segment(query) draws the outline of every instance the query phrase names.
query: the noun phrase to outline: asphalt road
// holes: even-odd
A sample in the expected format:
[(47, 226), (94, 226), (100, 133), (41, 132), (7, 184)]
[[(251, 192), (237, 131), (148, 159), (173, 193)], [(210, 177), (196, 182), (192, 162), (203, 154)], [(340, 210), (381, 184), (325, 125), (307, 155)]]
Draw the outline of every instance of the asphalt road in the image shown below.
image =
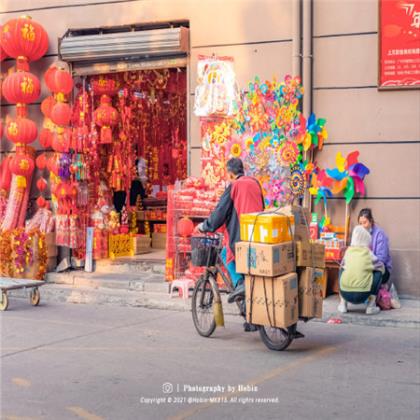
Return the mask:
[(257, 333), (243, 333), (239, 317), (226, 317), (226, 328), (217, 330), (213, 338), (205, 339), (196, 334), (189, 313), (114, 306), (51, 304), (33, 308), (25, 301), (14, 299), (8, 311), (0, 314), (1, 352), (1, 419), (10, 420), (37, 419), (122, 419), (312, 419), (420, 419), (420, 330), (309, 323), (299, 328), (307, 337), (294, 342), (287, 352), (272, 352), (265, 348)]

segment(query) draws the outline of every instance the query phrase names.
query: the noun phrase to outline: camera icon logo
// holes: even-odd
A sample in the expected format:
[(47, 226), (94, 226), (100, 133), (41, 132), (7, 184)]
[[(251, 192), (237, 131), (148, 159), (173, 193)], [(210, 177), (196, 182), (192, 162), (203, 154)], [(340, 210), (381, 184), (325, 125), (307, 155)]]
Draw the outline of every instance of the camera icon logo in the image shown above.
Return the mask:
[(162, 390), (164, 394), (171, 394), (173, 391), (173, 385), (171, 383), (167, 382), (162, 385)]

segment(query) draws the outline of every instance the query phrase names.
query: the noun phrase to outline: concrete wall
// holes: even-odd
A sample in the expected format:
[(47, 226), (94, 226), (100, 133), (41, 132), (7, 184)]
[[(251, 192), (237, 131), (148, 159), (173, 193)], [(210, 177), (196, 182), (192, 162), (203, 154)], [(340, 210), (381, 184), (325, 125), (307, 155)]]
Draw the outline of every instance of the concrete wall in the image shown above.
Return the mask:
[[(367, 197), (353, 202), (351, 210), (354, 225), (356, 212), (363, 207), (371, 207), (378, 222), (389, 233), (395, 268), (394, 277), (402, 293), (420, 296), (420, 188), (419, 184), (420, 130), (419, 120), (420, 102), (419, 91), (403, 91), (381, 92), (377, 89), (378, 4), (376, 0), (314, 0), (314, 87), (313, 108), (317, 115), (327, 118), (330, 137), (323, 151), (316, 158), (323, 166), (333, 166), (336, 152), (340, 150), (344, 154), (356, 149), (361, 151), (361, 160), (373, 170), (367, 179)], [(57, 39), (68, 28), (87, 27), (180, 19), (189, 19), (191, 32), (190, 83), (190, 98), (193, 99), (198, 54), (229, 55), (235, 57), (235, 68), (239, 83), (243, 86), (257, 74), (262, 78), (280, 77), (291, 72), (291, 24), (292, 0), (39, 0), (2, 0), (0, 8), (0, 23), (25, 12), (44, 25), (50, 35), (50, 48), (47, 57), (32, 66), (33, 72), (41, 74), (57, 56)], [(198, 119), (190, 114), (191, 172), (196, 175), (200, 172), (200, 141)], [(344, 220), (344, 200), (330, 200), (328, 207), (335, 224)], [(39, 103), (31, 107), (30, 115), (40, 120)], [(4, 141), (1, 148), (8, 147)], [(2, 113), (9, 109), (3, 106)]]
[[(327, 118), (330, 137), (323, 150), (316, 158), (325, 167), (334, 166), (336, 152), (340, 151), (344, 154), (354, 150), (360, 150), (360, 159), (372, 170), (366, 179), (367, 194), (366, 198), (355, 200), (351, 207), (353, 226), (359, 210), (364, 207), (372, 208), (377, 223), (382, 226), (390, 237), (394, 267), (394, 278), (402, 292), (420, 296), (420, 172), (419, 168), (420, 148), (420, 90), (400, 91), (379, 91), (377, 87), (378, 63), (378, 1), (343, 0), (339, 2), (332, 0), (315, 0), (314, 5), (314, 108), (316, 114)], [(328, 205), (335, 223), (344, 221), (345, 203), (341, 200), (330, 200)]]

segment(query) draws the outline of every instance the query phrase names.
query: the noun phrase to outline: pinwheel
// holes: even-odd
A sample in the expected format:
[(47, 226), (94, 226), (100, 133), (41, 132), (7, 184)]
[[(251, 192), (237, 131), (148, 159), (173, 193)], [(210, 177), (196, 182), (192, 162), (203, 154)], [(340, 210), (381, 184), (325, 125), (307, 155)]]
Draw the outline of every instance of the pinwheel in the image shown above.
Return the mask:
[(317, 172), (319, 173), (313, 173), (311, 181), (311, 188), (309, 188), (310, 194), (316, 196), (315, 201), (317, 205), (322, 198), (324, 202), (325, 210), (327, 209), (327, 198), (332, 197), (332, 193), (331, 188), (333, 181), (332, 179), (328, 177), (326, 171), (322, 169)]
[(326, 120), (322, 118), (316, 119), (316, 115), (312, 113), (308, 119), (306, 125), (306, 131), (305, 136), (303, 140), (303, 145), (305, 152), (311, 148), (317, 147), (321, 150), (323, 146), (324, 141), (328, 139), (328, 134), (326, 128), (325, 129)]
[(326, 171), (329, 177), (333, 180), (332, 192), (335, 196), (342, 191), (347, 204), (349, 204), (353, 198), (356, 192), (363, 196), (365, 192), (364, 180), (365, 176), (369, 174), (369, 169), (363, 164), (358, 161), (359, 151), (352, 151), (345, 159), (339, 151), (336, 156), (336, 163), (337, 167), (333, 169), (327, 169)]

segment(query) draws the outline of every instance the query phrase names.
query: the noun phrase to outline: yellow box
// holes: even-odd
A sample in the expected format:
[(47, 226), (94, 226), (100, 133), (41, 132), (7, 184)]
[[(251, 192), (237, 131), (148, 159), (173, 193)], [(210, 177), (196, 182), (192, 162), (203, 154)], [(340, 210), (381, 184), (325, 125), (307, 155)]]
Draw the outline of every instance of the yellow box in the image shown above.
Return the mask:
[(292, 241), (294, 233), (294, 216), (287, 216), (272, 212), (267, 211), (263, 213), (258, 213), (242, 214), (240, 217), (240, 237), (241, 241), (274, 244)]

